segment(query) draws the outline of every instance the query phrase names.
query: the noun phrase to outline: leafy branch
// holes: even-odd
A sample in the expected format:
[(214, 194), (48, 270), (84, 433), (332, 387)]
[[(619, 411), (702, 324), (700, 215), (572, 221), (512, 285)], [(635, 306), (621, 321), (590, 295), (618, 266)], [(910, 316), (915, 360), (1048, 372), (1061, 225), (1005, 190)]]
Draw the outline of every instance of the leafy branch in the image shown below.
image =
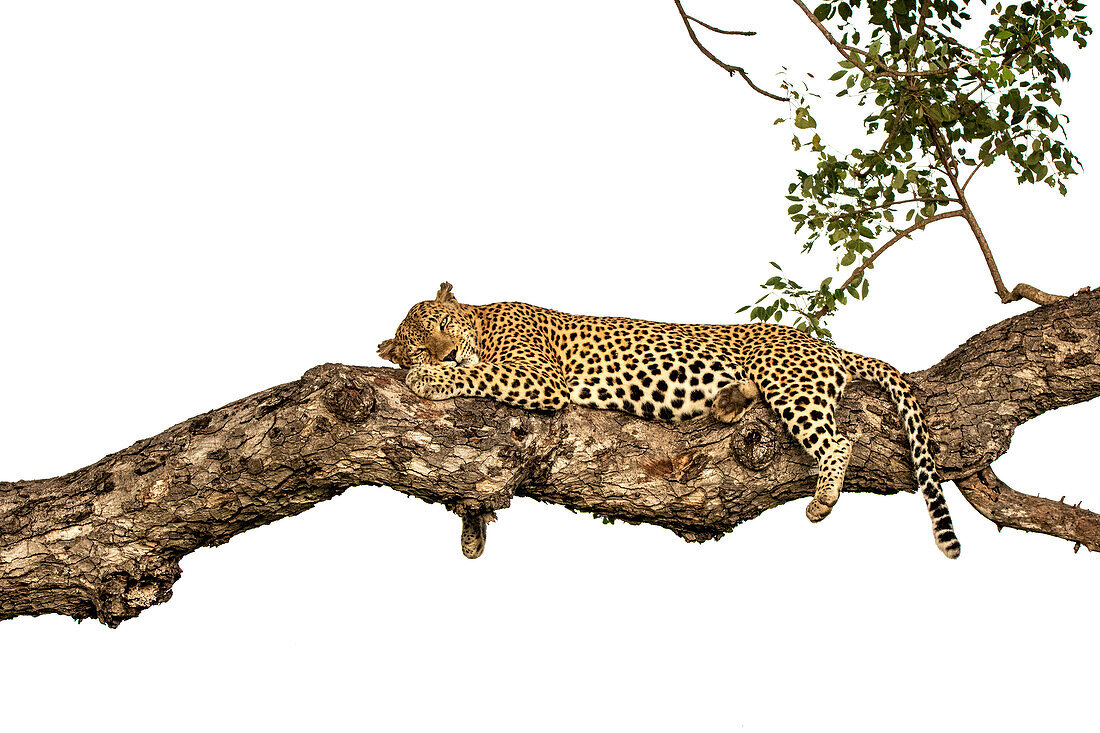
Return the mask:
[[(1002, 163), (1013, 171), (1019, 183), (1043, 183), (1065, 195), (1067, 179), (1079, 171), (1080, 161), (1067, 145), (1067, 116), (1056, 111), (1062, 100), (1060, 85), (1070, 78), (1070, 70), (1055, 48), (1064, 39), (1084, 48), (1092, 31), (1077, 0), (1055, 0), (1010, 4), (948, 0), (829, 0), (812, 10), (801, 0), (792, 0), (839, 55), (838, 68), (828, 79), (839, 88), (835, 94), (871, 111), (862, 119), (866, 136), (885, 136), (870, 152), (857, 147), (843, 154), (822, 142), (811, 108), (809, 85), (783, 80), (781, 98), (788, 102), (790, 114), (775, 121), (792, 124), (794, 149), (807, 151), (811, 163), (798, 169), (788, 189), (789, 215), (797, 233), (804, 232), (803, 251), (808, 253), (823, 241), (834, 251), (837, 272), (848, 273), (840, 287), (828, 276), (816, 287), (803, 287), (780, 273), (763, 284), (764, 294), (751, 308), (752, 319), (779, 321), (790, 315), (794, 326), (826, 339), (830, 334), (822, 321), (850, 298), (863, 299), (869, 295), (868, 271), (884, 251), (934, 222), (960, 217), (967, 222), (1002, 303), (1024, 298), (1045, 304), (1060, 299), (1024, 282), (1011, 289), (1004, 284), (989, 242), (965, 193), (978, 170)], [(731, 73), (744, 71), (719, 60), (701, 44), (690, 23), (722, 32), (689, 16), (675, 0), (694, 43), (717, 64)], [(963, 43), (964, 31), (979, 23), (986, 23), (979, 42)], [(980, 4), (985, 20), (975, 20), (967, 8)]]

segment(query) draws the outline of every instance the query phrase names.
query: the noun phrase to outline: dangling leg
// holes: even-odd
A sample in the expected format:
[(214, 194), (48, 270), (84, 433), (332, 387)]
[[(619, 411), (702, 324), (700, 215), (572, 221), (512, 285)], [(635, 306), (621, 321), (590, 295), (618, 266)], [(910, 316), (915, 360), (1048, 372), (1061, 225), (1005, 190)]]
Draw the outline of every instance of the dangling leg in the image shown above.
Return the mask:
[[(818, 522), (828, 516), (839, 497), (852, 447), (851, 441), (838, 433), (835, 420), (835, 408), (848, 376), (838, 369), (826, 365), (818, 368), (819, 379), (813, 384), (788, 385), (770, 394), (766, 392), (765, 399), (782, 420), (791, 434), (816, 461), (818, 466), (818, 476), (814, 497), (807, 506), (806, 513), (811, 522)], [(823, 390), (818, 388), (822, 385), (827, 387)]]
[(851, 451), (851, 442), (843, 435), (836, 435), (827, 445), (823, 445), (820, 451), (814, 456), (818, 461), (819, 474), (814, 497), (807, 506), (806, 515), (811, 522), (818, 522), (825, 518), (832, 510), (839, 497)]

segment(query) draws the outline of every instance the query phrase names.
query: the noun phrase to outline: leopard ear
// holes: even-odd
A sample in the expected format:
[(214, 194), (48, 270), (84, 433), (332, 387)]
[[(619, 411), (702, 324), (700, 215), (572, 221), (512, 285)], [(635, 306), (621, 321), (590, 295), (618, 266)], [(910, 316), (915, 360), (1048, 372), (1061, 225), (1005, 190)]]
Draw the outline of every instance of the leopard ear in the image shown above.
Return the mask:
[(448, 282), (443, 282), (440, 287), (435, 298), (435, 302), (440, 303), (457, 302), (455, 297), (451, 291), (453, 286)]
[(396, 345), (394, 339), (388, 339), (379, 344), (377, 352), (380, 357), (395, 364), (399, 364), (396, 352)]

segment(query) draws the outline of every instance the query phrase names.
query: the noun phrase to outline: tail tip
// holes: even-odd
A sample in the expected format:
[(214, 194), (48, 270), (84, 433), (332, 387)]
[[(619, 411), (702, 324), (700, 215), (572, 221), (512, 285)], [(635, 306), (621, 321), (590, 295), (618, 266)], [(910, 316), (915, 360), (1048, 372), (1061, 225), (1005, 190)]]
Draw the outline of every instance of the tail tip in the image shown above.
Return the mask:
[(958, 558), (961, 552), (961, 546), (957, 539), (957, 538), (952, 537), (945, 541), (937, 541), (937, 545), (944, 555), (950, 559), (954, 559)]

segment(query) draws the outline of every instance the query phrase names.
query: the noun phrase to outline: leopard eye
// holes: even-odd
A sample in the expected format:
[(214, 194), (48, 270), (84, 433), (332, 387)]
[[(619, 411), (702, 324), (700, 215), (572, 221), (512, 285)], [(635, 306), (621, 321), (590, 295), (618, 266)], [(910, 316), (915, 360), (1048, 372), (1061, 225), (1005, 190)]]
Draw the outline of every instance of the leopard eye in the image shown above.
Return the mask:
[(450, 322), (450, 316), (444, 316), (439, 323), (439, 327), (441, 331), (446, 329)]

